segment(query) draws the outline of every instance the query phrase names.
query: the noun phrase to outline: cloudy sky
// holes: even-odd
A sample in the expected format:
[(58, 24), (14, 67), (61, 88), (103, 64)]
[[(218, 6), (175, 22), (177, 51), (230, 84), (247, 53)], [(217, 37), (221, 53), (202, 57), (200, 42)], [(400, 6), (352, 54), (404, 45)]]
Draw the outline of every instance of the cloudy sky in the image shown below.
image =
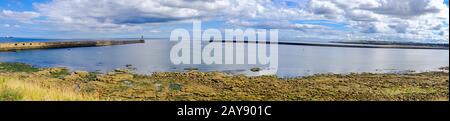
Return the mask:
[(279, 29), (280, 39), (288, 40), (323, 39), (361, 39), (432, 42), (448, 42), (449, 20), (449, 13), (448, 0), (0, 0), (0, 36), (30, 37), (37, 38), (120, 38), (137, 37), (141, 35), (147, 37), (164, 38), (170, 36), (170, 31), (176, 28), (192, 29), (192, 20), (202, 20), (203, 28), (230, 29), (240, 28), (273, 29)]

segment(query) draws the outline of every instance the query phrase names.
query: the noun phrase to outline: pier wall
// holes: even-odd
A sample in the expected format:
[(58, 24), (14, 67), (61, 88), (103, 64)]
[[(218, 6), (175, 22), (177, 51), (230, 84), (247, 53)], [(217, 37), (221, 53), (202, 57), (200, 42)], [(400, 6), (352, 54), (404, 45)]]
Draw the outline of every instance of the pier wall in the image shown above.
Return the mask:
[(21, 50), (36, 49), (40, 49), (59, 48), (80, 47), (84, 47), (101, 46), (117, 45), (128, 44), (140, 43), (144, 43), (144, 40), (118, 40), (110, 41), (112, 40), (107, 40), (103, 41), (101, 40), (99, 41), (80, 41), (60, 42), (20, 42), (4, 43), (0, 43), (0, 51), (10, 51)]

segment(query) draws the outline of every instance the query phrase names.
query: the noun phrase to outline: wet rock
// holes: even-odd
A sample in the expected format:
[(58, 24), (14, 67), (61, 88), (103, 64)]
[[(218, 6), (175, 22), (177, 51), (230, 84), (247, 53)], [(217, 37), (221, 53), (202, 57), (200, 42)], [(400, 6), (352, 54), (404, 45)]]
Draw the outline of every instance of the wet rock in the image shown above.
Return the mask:
[(441, 67), (439, 68), (440, 70), (449, 71), (449, 67), (448, 66), (446, 67)]
[(200, 69), (196, 68), (184, 68), (184, 70), (189, 71), (196, 71)]
[(130, 71), (125, 69), (115, 69), (114, 72), (117, 73), (130, 73)]
[(255, 72), (257, 72), (261, 71), (261, 68), (253, 68), (251, 69), (250, 70), (250, 71)]
[(85, 71), (76, 71), (71, 74), (63, 77), (64, 80), (69, 81), (76, 81), (85, 80), (85, 81), (89, 79), (91, 75), (89, 72)]
[(126, 64), (125, 67), (130, 68), (128, 67), (132, 67), (132, 64)]
[(74, 74), (79, 76), (80, 77), (85, 77), (89, 76), (89, 72), (85, 71), (75, 71)]
[(46, 76), (54, 74), (56, 74), (64, 72), (68, 72), (68, 69), (64, 68), (48, 68), (44, 69), (35, 73), (35, 74), (40, 75)]
[(134, 76), (131, 74), (121, 73), (123, 74), (116, 74), (118, 73), (111, 75), (105, 75), (97, 77), (97, 81), (112, 83), (115, 83), (120, 82), (126, 80), (130, 81), (133, 80)]

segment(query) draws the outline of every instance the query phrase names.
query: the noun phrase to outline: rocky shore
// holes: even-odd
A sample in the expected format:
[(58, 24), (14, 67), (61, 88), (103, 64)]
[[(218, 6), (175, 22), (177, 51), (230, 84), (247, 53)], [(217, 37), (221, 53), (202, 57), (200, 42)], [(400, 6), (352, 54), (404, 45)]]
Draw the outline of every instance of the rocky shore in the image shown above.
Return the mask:
[(180, 100), (187, 101), (423, 101), (448, 101), (449, 97), (449, 78), (448, 67), (443, 67), (441, 71), (415, 73), (389, 74), (358, 73), (346, 74), (321, 74), (312, 76), (291, 78), (280, 78), (276, 76), (265, 76), (249, 77), (242, 75), (230, 75), (220, 72), (199, 72), (195, 70), (187, 70), (183, 72), (160, 72), (149, 75), (139, 75), (127, 70), (119, 69), (105, 74), (92, 72), (78, 71), (72, 72), (64, 68), (35, 68), (29, 65), (20, 63), (0, 63), (0, 100), (105, 100), (110, 101), (115, 100), (176, 101)]

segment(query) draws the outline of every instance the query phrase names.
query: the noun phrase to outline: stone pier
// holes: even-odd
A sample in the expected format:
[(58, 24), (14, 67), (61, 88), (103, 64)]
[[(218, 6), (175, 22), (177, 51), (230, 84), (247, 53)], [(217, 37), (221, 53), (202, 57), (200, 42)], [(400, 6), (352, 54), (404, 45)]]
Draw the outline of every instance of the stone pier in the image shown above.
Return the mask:
[(100, 40), (96, 41), (77, 41), (57, 42), (18, 42), (4, 43), (0, 43), (0, 51), (13, 51), (22, 50), (37, 49), (41, 49), (62, 48), (83, 47), (105, 46), (116, 45), (130, 44), (141, 43), (145, 43), (145, 41), (143, 40)]

